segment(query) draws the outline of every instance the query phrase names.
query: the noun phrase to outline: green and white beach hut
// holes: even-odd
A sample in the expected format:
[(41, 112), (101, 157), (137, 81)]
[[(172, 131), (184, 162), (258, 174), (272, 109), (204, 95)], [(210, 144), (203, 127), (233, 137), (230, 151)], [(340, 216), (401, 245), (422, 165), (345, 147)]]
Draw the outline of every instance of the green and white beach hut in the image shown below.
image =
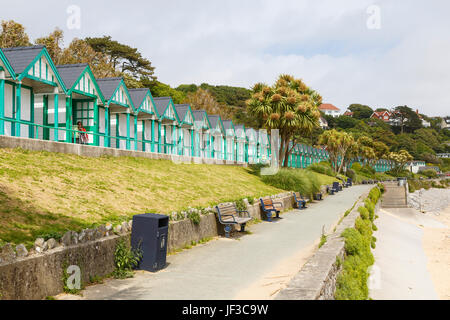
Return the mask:
[(129, 93), (134, 106), (135, 122), (134, 126), (135, 132), (135, 150), (147, 152), (156, 152), (157, 150), (159, 123), (159, 117), (153, 98), (149, 89), (147, 88), (140, 88), (136, 89), (129, 89)]
[(105, 146), (121, 149), (134, 150), (134, 132), (135, 134), (134, 125), (134, 109), (132, 101), (127, 88), (124, 82), (123, 78), (105, 78), (103, 79), (97, 79), (98, 84), (105, 100), (106, 114), (106, 133)]
[(207, 158), (211, 158), (211, 142), (210, 133), (211, 125), (209, 121), (208, 116), (205, 110), (193, 110), (194, 122), (194, 157)]
[(211, 136), (211, 159), (219, 159), (224, 160), (224, 149), (226, 133), (221, 117), (218, 115), (208, 115), (209, 122), (211, 123), (210, 138)]
[(36, 138), (59, 141), (65, 141), (65, 132), (58, 132), (59, 125), (66, 123), (65, 115), (68, 98), (66, 99), (67, 90), (56, 68), (44, 46), (24, 47), (1, 49), (0, 92), (0, 119), (5, 120), (0, 123), (0, 134), (28, 138)]
[(65, 127), (66, 131), (65, 142), (74, 143), (76, 135), (72, 130), (77, 130), (77, 122), (81, 120), (83, 127), (88, 131), (89, 144), (97, 146), (104, 145), (106, 115), (104, 106), (105, 102), (96, 80), (88, 64), (73, 64), (69, 65), (61, 65), (56, 67), (68, 90), (67, 94), (69, 98), (65, 113), (60, 114), (65, 115), (65, 124), (60, 124), (64, 119), (60, 119), (60, 123), (59, 127)]
[(271, 163), (270, 162), (270, 139), (267, 130), (258, 130), (257, 133), (257, 157), (258, 163), (265, 164)]
[(158, 139), (158, 153), (173, 154), (177, 154), (176, 145), (175, 145), (177, 133), (177, 127), (180, 121), (176, 112), (174, 104), (171, 97), (154, 97), (155, 106), (157, 111), (159, 115), (160, 127)]
[(236, 145), (236, 149), (235, 147), (236, 153), (236, 161), (241, 162), (246, 162), (247, 144), (247, 139), (245, 127), (244, 125), (235, 125)]
[(258, 140), (258, 135), (255, 129), (251, 128), (247, 128), (246, 130), (246, 134), (248, 143), (247, 152), (247, 162), (251, 164), (255, 164), (258, 163), (258, 150), (257, 146)]
[(236, 138), (236, 134), (234, 125), (232, 121), (233, 120), (223, 120), (224, 130), (225, 128), (224, 155), (224, 160), (235, 161), (236, 157), (236, 143), (235, 145)]
[(177, 128), (178, 133), (177, 136), (177, 149), (179, 155), (190, 156), (194, 156), (194, 116), (190, 104), (175, 104), (175, 110), (177, 114), (180, 121)]

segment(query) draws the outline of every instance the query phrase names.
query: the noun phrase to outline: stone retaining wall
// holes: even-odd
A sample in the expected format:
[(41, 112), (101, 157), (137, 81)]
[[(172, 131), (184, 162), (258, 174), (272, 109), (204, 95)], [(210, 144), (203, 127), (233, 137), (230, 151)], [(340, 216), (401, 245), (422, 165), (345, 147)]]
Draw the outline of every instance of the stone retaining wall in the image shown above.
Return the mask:
[[(92, 277), (104, 277), (114, 271), (114, 254), (117, 243), (120, 239), (130, 241), (131, 222), (125, 222), (114, 228), (110, 225), (100, 227), (96, 229), (86, 229), (79, 233), (68, 231), (59, 242), (52, 239), (44, 242), (42, 238), (37, 240), (35, 252), (19, 256), (19, 250), (14, 251), (12, 247), (8, 245), (0, 249), (0, 299), (11, 300), (34, 300), (56, 295), (63, 291), (63, 269), (75, 264), (81, 268), (83, 284), (89, 283)], [(193, 241), (198, 242), (203, 239), (216, 237), (224, 234), (224, 228), (218, 222), (215, 214), (201, 215), (200, 223), (196, 225), (189, 219), (169, 223), (168, 252), (183, 248), (187, 245), (191, 245)], [(293, 196), (289, 192), (272, 197), (285, 204), (283, 210), (293, 209)], [(255, 201), (254, 205), (248, 205), (248, 210), (252, 217), (263, 220), (259, 204)]]
[(341, 269), (337, 262), (338, 257), (343, 261), (345, 253), (345, 243), (341, 235), (345, 229), (354, 227), (356, 219), (359, 215), (358, 208), (363, 205), (369, 193), (369, 191), (360, 197), (354, 208), (347, 217), (346, 216), (336, 228), (332, 235), (327, 237), (327, 241), (303, 267), (299, 273), (292, 279), (288, 286), (277, 295), (276, 300), (334, 300), (334, 295), (336, 287), (336, 281)]
[(20, 148), (33, 151), (43, 151), (70, 154), (75, 154), (80, 156), (91, 157), (111, 156), (114, 157), (141, 157), (150, 159), (169, 160), (177, 162), (197, 164), (233, 165), (247, 167), (247, 163), (214, 159), (207, 159), (195, 157), (171, 155), (148, 152), (125, 150), (113, 148), (109, 148), (75, 144), (65, 143), (43, 140), (4, 136), (0, 136), (0, 148)]

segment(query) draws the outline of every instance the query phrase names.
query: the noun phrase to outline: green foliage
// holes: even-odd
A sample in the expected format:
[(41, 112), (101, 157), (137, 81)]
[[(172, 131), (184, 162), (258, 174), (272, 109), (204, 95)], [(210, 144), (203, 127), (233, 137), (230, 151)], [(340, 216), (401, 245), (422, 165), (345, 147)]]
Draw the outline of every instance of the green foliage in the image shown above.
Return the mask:
[(324, 245), (326, 244), (327, 240), (327, 235), (323, 234), (322, 233), (321, 239), (319, 244), (319, 248), (320, 248)]
[(228, 106), (232, 106), (242, 108), (246, 108), (246, 100), (250, 99), (251, 95), (251, 91), (245, 88), (240, 87), (224, 86), (215, 86), (204, 83), (198, 86), (194, 84), (188, 85), (180, 85), (175, 89), (186, 94), (196, 92), (200, 88), (204, 90), (209, 90), (219, 103), (224, 104)]
[(137, 267), (143, 256), (143, 252), (140, 248), (133, 250), (129, 247), (125, 240), (121, 239), (117, 244), (116, 247), (114, 259), (116, 269), (113, 273), (113, 276), (118, 279), (133, 278), (133, 268)]
[(367, 119), (371, 117), (373, 113), (373, 109), (368, 106), (359, 104), (351, 104), (348, 109), (352, 112), (353, 112), (353, 118), (356, 119)]
[(424, 170), (420, 172), (423, 175), (429, 178), (437, 178), (437, 172), (433, 169), (426, 169), (428, 170)]
[(328, 162), (328, 165), (324, 165), (323, 163), (318, 163), (320, 164), (314, 164), (310, 165), (307, 169), (313, 171), (333, 177), (336, 177), (337, 174), (333, 171)]
[(356, 219), (354, 228), (346, 229), (341, 236), (345, 239), (345, 245), (346, 257), (343, 263), (343, 270), (337, 279), (335, 297), (338, 300), (365, 300), (369, 299), (368, 279), (369, 275), (368, 268), (375, 262), (371, 249), (376, 247), (376, 239), (373, 235), (373, 231), (378, 230), (373, 223), (373, 216), (371, 213), (381, 194), (381, 192), (377, 186), (376, 188), (372, 189), (369, 196), (365, 201), (365, 206), (357, 208), (361, 215)]
[(360, 217), (365, 220), (366, 220), (370, 219), (369, 212), (365, 207), (359, 207), (358, 210), (359, 214), (360, 212)]
[(156, 97), (171, 97), (174, 103), (177, 104), (181, 104), (185, 100), (186, 96), (184, 93), (172, 88), (168, 85), (160, 82), (158, 81), (149, 81), (142, 83), (151, 90), (153, 96)]
[(353, 163), (351, 168), (357, 172), (360, 172), (362, 168), (362, 165), (358, 162), (354, 162), (356, 163)]
[(199, 225), (201, 221), (201, 217), (199, 213), (196, 211), (192, 211), (194, 212), (190, 212), (188, 213), (188, 217), (194, 224), (195, 225)]
[(277, 174), (273, 175), (266, 176), (262, 176), (262, 181), (272, 186), (285, 190), (299, 192), (305, 196), (309, 196), (312, 197), (312, 195), (319, 192), (321, 187), (321, 183), (317, 176), (312, 172), (307, 170), (291, 169), (281, 169)]

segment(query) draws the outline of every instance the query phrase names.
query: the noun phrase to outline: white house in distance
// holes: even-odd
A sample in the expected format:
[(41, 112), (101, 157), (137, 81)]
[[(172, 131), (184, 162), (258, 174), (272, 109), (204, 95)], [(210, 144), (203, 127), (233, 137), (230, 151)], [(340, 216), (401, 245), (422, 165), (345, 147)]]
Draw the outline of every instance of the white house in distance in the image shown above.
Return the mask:
[(331, 104), (323, 104), (319, 106), (319, 110), (323, 112), (324, 112), (325, 115), (329, 115), (334, 117), (338, 117), (340, 114), (340, 109), (335, 106)]
[(319, 119), (319, 124), (322, 129), (327, 130), (329, 128), (327, 120), (323, 117), (321, 116)]

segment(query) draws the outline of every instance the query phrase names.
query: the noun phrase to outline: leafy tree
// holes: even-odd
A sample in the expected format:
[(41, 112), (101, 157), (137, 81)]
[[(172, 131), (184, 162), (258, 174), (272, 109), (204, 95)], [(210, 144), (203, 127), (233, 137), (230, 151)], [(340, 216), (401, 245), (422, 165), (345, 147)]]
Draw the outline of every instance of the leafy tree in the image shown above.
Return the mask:
[(412, 131), (413, 131), (422, 127), (422, 123), (419, 117), (416, 112), (415, 112), (410, 108), (406, 106), (398, 106), (392, 111), (393, 118), (398, 120), (400, 124), (401, 131), (402, 135), (405, 131), (406, 126), (407, 127)]
[(113, 68), (123, 74), (127, 75), (131, 78), (138, 80), (146, 80), (155, 81), (157, 76), (154, 76), (154, 68), (149, 60), (145, 58), (139, 53), (137, 48), (134, 48), (111, 39), (111, 36), (105, 36), (101, 38), (85, 38), (86, 42), (97, 52), (101, 53), (107, 57), (108, 57), (108, 63), (112, 65)]
[(61, 55), (59, 62), (61, 64), (67, 64), (88, 63), (92, 69), (93, 73), (96, 78), (101, 78), (118, 76), (118, 74), (114, 68), (108, 63), (107, 57), (103, 54), (99, 52), (94, 51), (90, 45), (84, 40), (79, 39), (75, 38), (66, 49), (64, 49)]
[[(289, 75), (281, 75), (273, 86), (268, 86), (261, 83), (256, 84), (253, 88), (253, 96), (247, 101), (248, 109), (248, 113), (260, 118), (264, 123), (264, 127), (268, 129), (278, 129), (280, 134), (281, 142), (279, 154), (280, 166), (284, 163), (284, 167), (288, 165), (288, 158), (298, 141), (303, 137), (310, 134), (319, 124), (320, 113), (318, 109), (322, 99), (319, 94), (307, 87), (302, 80), (293, 77)], [(292, 146), (289, 145), (292, 140)]]
[(60, 63), (63, 51), (62, 46), (63, 46), (63, 42), (64, 34), (62, 30), (58, 28), (55, 28), (55, 29), (49, 36), (36, 39), (35, 43), (37, 44), (46, 46), (48, 52), (53, 61), (56, 65), (59, 65)]
[(348, 109), (352, 112), (353, 112), (353, 118), (358, 119), (367, 119), (371, 117), (373, 113), (373, 109), (368, 106), (359, 104), (351, 104)]
[(232, 117), (233, 113), (230, 108), (219, 103), (212, 94), (208, 90), (200, 89), (194, 92), (188, 93), (187, 97), (184, 99), (183, 103), (189, 103), (194, 110), (205, 110), (208, 114), (213, 115), (220, 115), (224, 119), (229, 119)]
[(347, 129), (353, 128), (354, 127), (358, 124), (358, 120), (354, 118), (347, 116), (340, 116), (336, 118), (335, 119), (335, 123), (338, 128)]
[(153, 96), (158, 97), (165, 97), (170, 96), (176, 105), (184, 102), (186, 98), (186, 95), (182, 92), (175, 89), (166, 84), (157, 81), (141, 80), (143, 87), (149, 88), (152, 93)]
[(357, 148), (355, 148), (356, 143), (353, 137), (349, 134), (345, 132), (340, 132), (334, 129), (324, 132), (319, 138), (319, 144), (325, 146), (329, 154), (331, 164), (333, 169), (336, 173), (340, 173), (342, 169), (346, 163), (346, 161), (340, 161), (340, 160), (353, 158), (357, 152)]
[(397, 175), (403, 170), (406, 164), (414, 159), (413, 157), (408, 151), (404, 150), (400, 150), (398, 153), (392, 152), (389, 154), (388, 159), (394, 162), (395, 165), (391, 172), (393, 172)]
[(31, 46), (31, 44), (28, 35), (26, 34), (24, 26), (12, 20), (8, 21), (2, 20), (1, 24), (0, 43), (0, 48), (7, 48), (16, 47)]

